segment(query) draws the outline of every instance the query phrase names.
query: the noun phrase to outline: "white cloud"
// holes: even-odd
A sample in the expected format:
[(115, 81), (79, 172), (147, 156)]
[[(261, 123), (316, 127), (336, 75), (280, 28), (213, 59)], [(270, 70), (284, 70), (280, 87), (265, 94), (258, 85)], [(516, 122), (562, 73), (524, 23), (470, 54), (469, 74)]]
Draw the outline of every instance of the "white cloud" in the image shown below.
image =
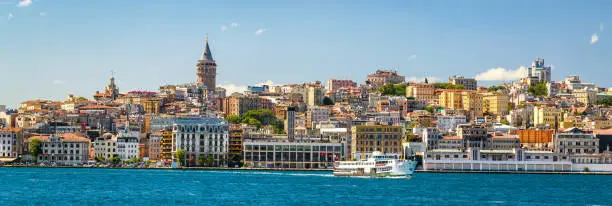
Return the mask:
[(604, 28), (604, 24), (602, 22), (600, 25), (600, 32), (603, 32)]
[(63, 84), (64, 82), (60, 80), (53, 80), (53, 84)]
[(32, 4), (32, 0), (20, 0), (18, 4), (16, 5), (19, 7), (27, 7), (31, 5)]
[[(235, 92), (242, 93), (245, 91), (247, 91), (248, 87), (247, 85), (239, 85), (231, 83), (223, 83), (216, 86), (226, 89), (226, 95), (230, 95)], [(265, 85), (272, 86), (278, 85), (271, 80), (265, 80), (265, 81), (255, 84), (255, 86), (261, 86)]]
[(598, 42), (599, 38), (597, 34), (595, 32), (591, 37), (590, 44), (594, 44)]
[(439, 82), (440, 80), (440, 78), (432, 76), (419, 77), (413, 76), (407, 76), (409, 77), (405, 77), (406, 82), (425, 82), (425, 79), (429, 80), (428, 81), (428, 83)]
[(222, 25), (220, 29), (222, 30), (220, 31), (225, 31), (229, 28), (227, 26), (223, 25)]
[(9, 13), (7, 19), (10, 20), (14, 18), (13, 14), (11, 13)]
[(516, 80), (527, 76), (528, 71), (526, 67), (521, 66), (521, 67), (515, 70), (507, 70), (504, 68), (499, 67), (497, 68), (492, 68), (484, 72), (480, 73), (476, 75), (475, 79), (479, 81), (501, 81)]
[(256, 86), (261, 86), (265, 85), (272, 86), (278, 85), (276, 84), (271, 80), (266, 80), (262, 82), (256, 84)]
[(254, 34), (257, 35), (261, 35), (268, 30), (264, 28), (261, 28), (257, 30)]
[(230, 27), (235, 28), (236, 28), (240, 25), (239, 24), (234, 22), (235, 23), (231, 23)]
[(43, 17), (47, 16), (47, 13), (45, 12), (40, 12), (39, 15)]
[(411, 60), (416, 59), (417, 56), (414, 54), (412, 55), (410, 55), (407, 59), (407, 60)]
[(221, 84), (216, 86), (221, 87), (225, 89), (226, 91), (226, 95), (230, 95), (236, 92), (241, 93), (247, 90), (247, 86), (243, 85), (239, 85), (228, 83), (230, 84)]

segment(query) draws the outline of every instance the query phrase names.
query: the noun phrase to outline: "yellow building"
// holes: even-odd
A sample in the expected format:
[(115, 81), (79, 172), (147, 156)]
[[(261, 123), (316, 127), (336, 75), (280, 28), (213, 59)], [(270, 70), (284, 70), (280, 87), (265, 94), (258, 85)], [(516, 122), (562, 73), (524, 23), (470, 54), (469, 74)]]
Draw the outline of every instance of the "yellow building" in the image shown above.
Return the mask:
[(432, 102), (437, 98), (435, 94), (435, 87), (433, 84), (417, 83), (411, 83), (406, 89), (406, 96), (408, 97), (412, 97), (418, 100), (424, 100), (428, 103)]
[(368, 125), (362, 125), (360, 126), (353, 126), (352, 131), (351, 156), (354, 158), (360, 158), (363, 153), (365, 157), (372, 152), (379, 151), (384, 153), (401, 154), (402, 152), (402, 144), (403, 132), (401, 126)]
[(161, 155), (163, 160), (171, 160), (172, 158), (172, 131), (166, 130), (164, 131), (163, 131), (161, 140), (160, 144), (161, 150)]
[(490, 92), (483, 95), (484, 108), (483, 108), (485, 112), (487, 112), (492, 115), (500, 116), (509, 114), (508, 113), (508, 105), (509, 99), (508, 95), (502, 93), (496, 92)]
[(449, 109), (461, 110), (474, 111), (478, 115), (482, 113), (483, 107), (483, 96), (475, 91), (467, 90), (443, 90), (439, 97), (439, 102), (440, 106)]
[(597, 100), (597, 94), (595, 91), (591, 90), (574, 90), (573, 93), (574, 99), (575, 97), (577, 101), (582, 103), (586, 105), (595, 105)]
[(552, 127), (555, 125), (555, 117), (557, 118), (558, 122), (562, 122), (563, 118), (562, 117), (563, 113), (561, 109), (555, 107), (547, 106), (535, 106), (534, 109), (534, 122), (533, 120), (534, 125), (548, 125)]

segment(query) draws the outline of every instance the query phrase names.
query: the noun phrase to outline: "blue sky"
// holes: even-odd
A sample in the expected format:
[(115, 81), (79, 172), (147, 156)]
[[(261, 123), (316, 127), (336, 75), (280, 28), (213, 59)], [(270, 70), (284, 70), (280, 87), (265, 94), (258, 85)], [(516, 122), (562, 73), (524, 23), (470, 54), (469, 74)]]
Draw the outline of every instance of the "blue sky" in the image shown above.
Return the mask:
[[(94, 92), (102, 89), (108, 82), (110, 71), (115, 70), (120, 90), (156, 90), (161, 84), (195, 82), (195, 64), (201, 53), (205, 34), (209, 34), (212, 52), (218, 66), (218, 84), (239, 86), (250, 85), (269, 80), (275, 83), (296, 83), (333, 78), (349, 78), (362, 83), (367, 74), (381, 68), (397, 69), (404, 76), (419, 78), (430, 76), (444, 81), (448, 76), (457, 74), (473, 77), (490, 69), (500, 67), (510, 71), (529, 65), (534, 58), (541, 57), (554, 66), (553, 79), (559, 80), (568, 75), (580, 75), (583, 80), (607, 87), (612, 87), (612, 11), (612, 1), (562, 1), (558, 0), (478, 1), (474, 0), (456, 1), (311, 1), (178, 1), (156, 0), (143, 1), (95, 0), (35, 0), (18, 5), (19, 0), (0, 0), (0, 70), (4, 76), (0, 103), (13, 107), (22, 101), (35, 98), (64, 99), (69, 94), (91, 97)], [(482, 81), (478, 84), (489, 85), (500, 81)], [(595, 33), (598, 41), (590, 43)]]

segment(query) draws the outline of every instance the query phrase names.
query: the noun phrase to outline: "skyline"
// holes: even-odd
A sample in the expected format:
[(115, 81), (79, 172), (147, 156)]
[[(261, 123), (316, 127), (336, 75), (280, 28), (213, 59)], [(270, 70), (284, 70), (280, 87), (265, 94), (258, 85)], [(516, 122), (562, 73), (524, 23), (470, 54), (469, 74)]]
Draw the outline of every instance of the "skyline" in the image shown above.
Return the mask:
[[(427, 75), (432, 80), (445, 81), (448, 76), (459, 75), (474, 77), (493, 68), (504, 68), (509, 71), (495, 77), (509, 81), (522, 72), (518, 70), (522, 65), (528, 67), (533, 59), (540, 57), (553, 67), (553, 80), (559, 80), (569, 75), (579, 75), (583, 80), (608, 88), (612, 86), (609, 78), (612, 52), (605, 27), (612, 17), (609, 13), (612, 3), (604, 1), (594, 1), (561, 5), (554, 1), (488, 2), (484, 1), (452, 2), (389, 1), (387, 5), (371, 4), (366, 2), (323, 4), (321, 0), (312, 4), (267, 1), (262, 4), (188, 1), (177, 2), (149, 1), (145, 5), (138, 2), (75, 2), (59, 4), (48, 1), (4, 1), (0, 2), (0, 13), (8, 17), (0, 19), (0, 29), (3, 33), (0, 42), (4, 49), (0, 51), (0, 72), (21, 78), (5, 78), (5, 84), (14, 89), (3, 93), (5, 97), (1, 103), (13, 108), (20, 102), (32, 99), (46, 99), (63, 100), (69, 94), (90, 98), (97, 91), (102, 91), (113, 71), (121, 91), (142, 90), (156, 91), (160, 85), (196, 82), (196, 63), (203, 49), (205, 35), (209, 34), (212, 53), (218, 65), (217, 85), (223, 87), (252, 85), (266, 81), (276, 83), (297, 83), (334, 78), (355, 80), (361, 84), (367, 74), (382, 68), (397, 70), (409, 80), (421, 79)], [(479, 85), (492, 85), (500, 81), (479, 81)]]

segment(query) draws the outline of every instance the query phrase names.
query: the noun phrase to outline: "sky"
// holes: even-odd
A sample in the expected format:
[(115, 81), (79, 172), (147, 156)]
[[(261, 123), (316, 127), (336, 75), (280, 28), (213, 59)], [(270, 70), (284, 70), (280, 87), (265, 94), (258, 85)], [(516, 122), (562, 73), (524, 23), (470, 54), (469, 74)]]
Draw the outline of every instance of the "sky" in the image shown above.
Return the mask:
[(379, 69), (395, 69), (409, 80), (419, 81), (426, 77), (430, 80), (446, 81), (449, 76), (460, 75), (479, 78), (479, 85), (490, 85), (519, 79), (535, 58), (540, 57), (553, 67), (552, 78), (558, 81), (569, 75), (580, 75), (581, 79), (607, 88), (612, 87), (612, 1), (518, 0), (511, 1), (469, 0), (450, 0), (350, 1), (346, 0), (324, 1), (311, 0), (273, 1), (133, 0), (0, 0), (0, 71), (3, 76), (0, 103), (14, 108), (21, 102), (33, 99), (65, 100), (68, 93), (89, 98), (106, 86), (113, 71), (121, 92), (136, 90), (157, 91), (160, 85), (196, 82), (196, 64), (204, 46), (204, 38), (208, 34), (213, 57), (217, 62), (217, 84), (234, 90), (264, 82), (278, 84), (308, 82), (318, 80), (324, 82), (331, 78), (350, 79), (362, 83), (367, 75)]

